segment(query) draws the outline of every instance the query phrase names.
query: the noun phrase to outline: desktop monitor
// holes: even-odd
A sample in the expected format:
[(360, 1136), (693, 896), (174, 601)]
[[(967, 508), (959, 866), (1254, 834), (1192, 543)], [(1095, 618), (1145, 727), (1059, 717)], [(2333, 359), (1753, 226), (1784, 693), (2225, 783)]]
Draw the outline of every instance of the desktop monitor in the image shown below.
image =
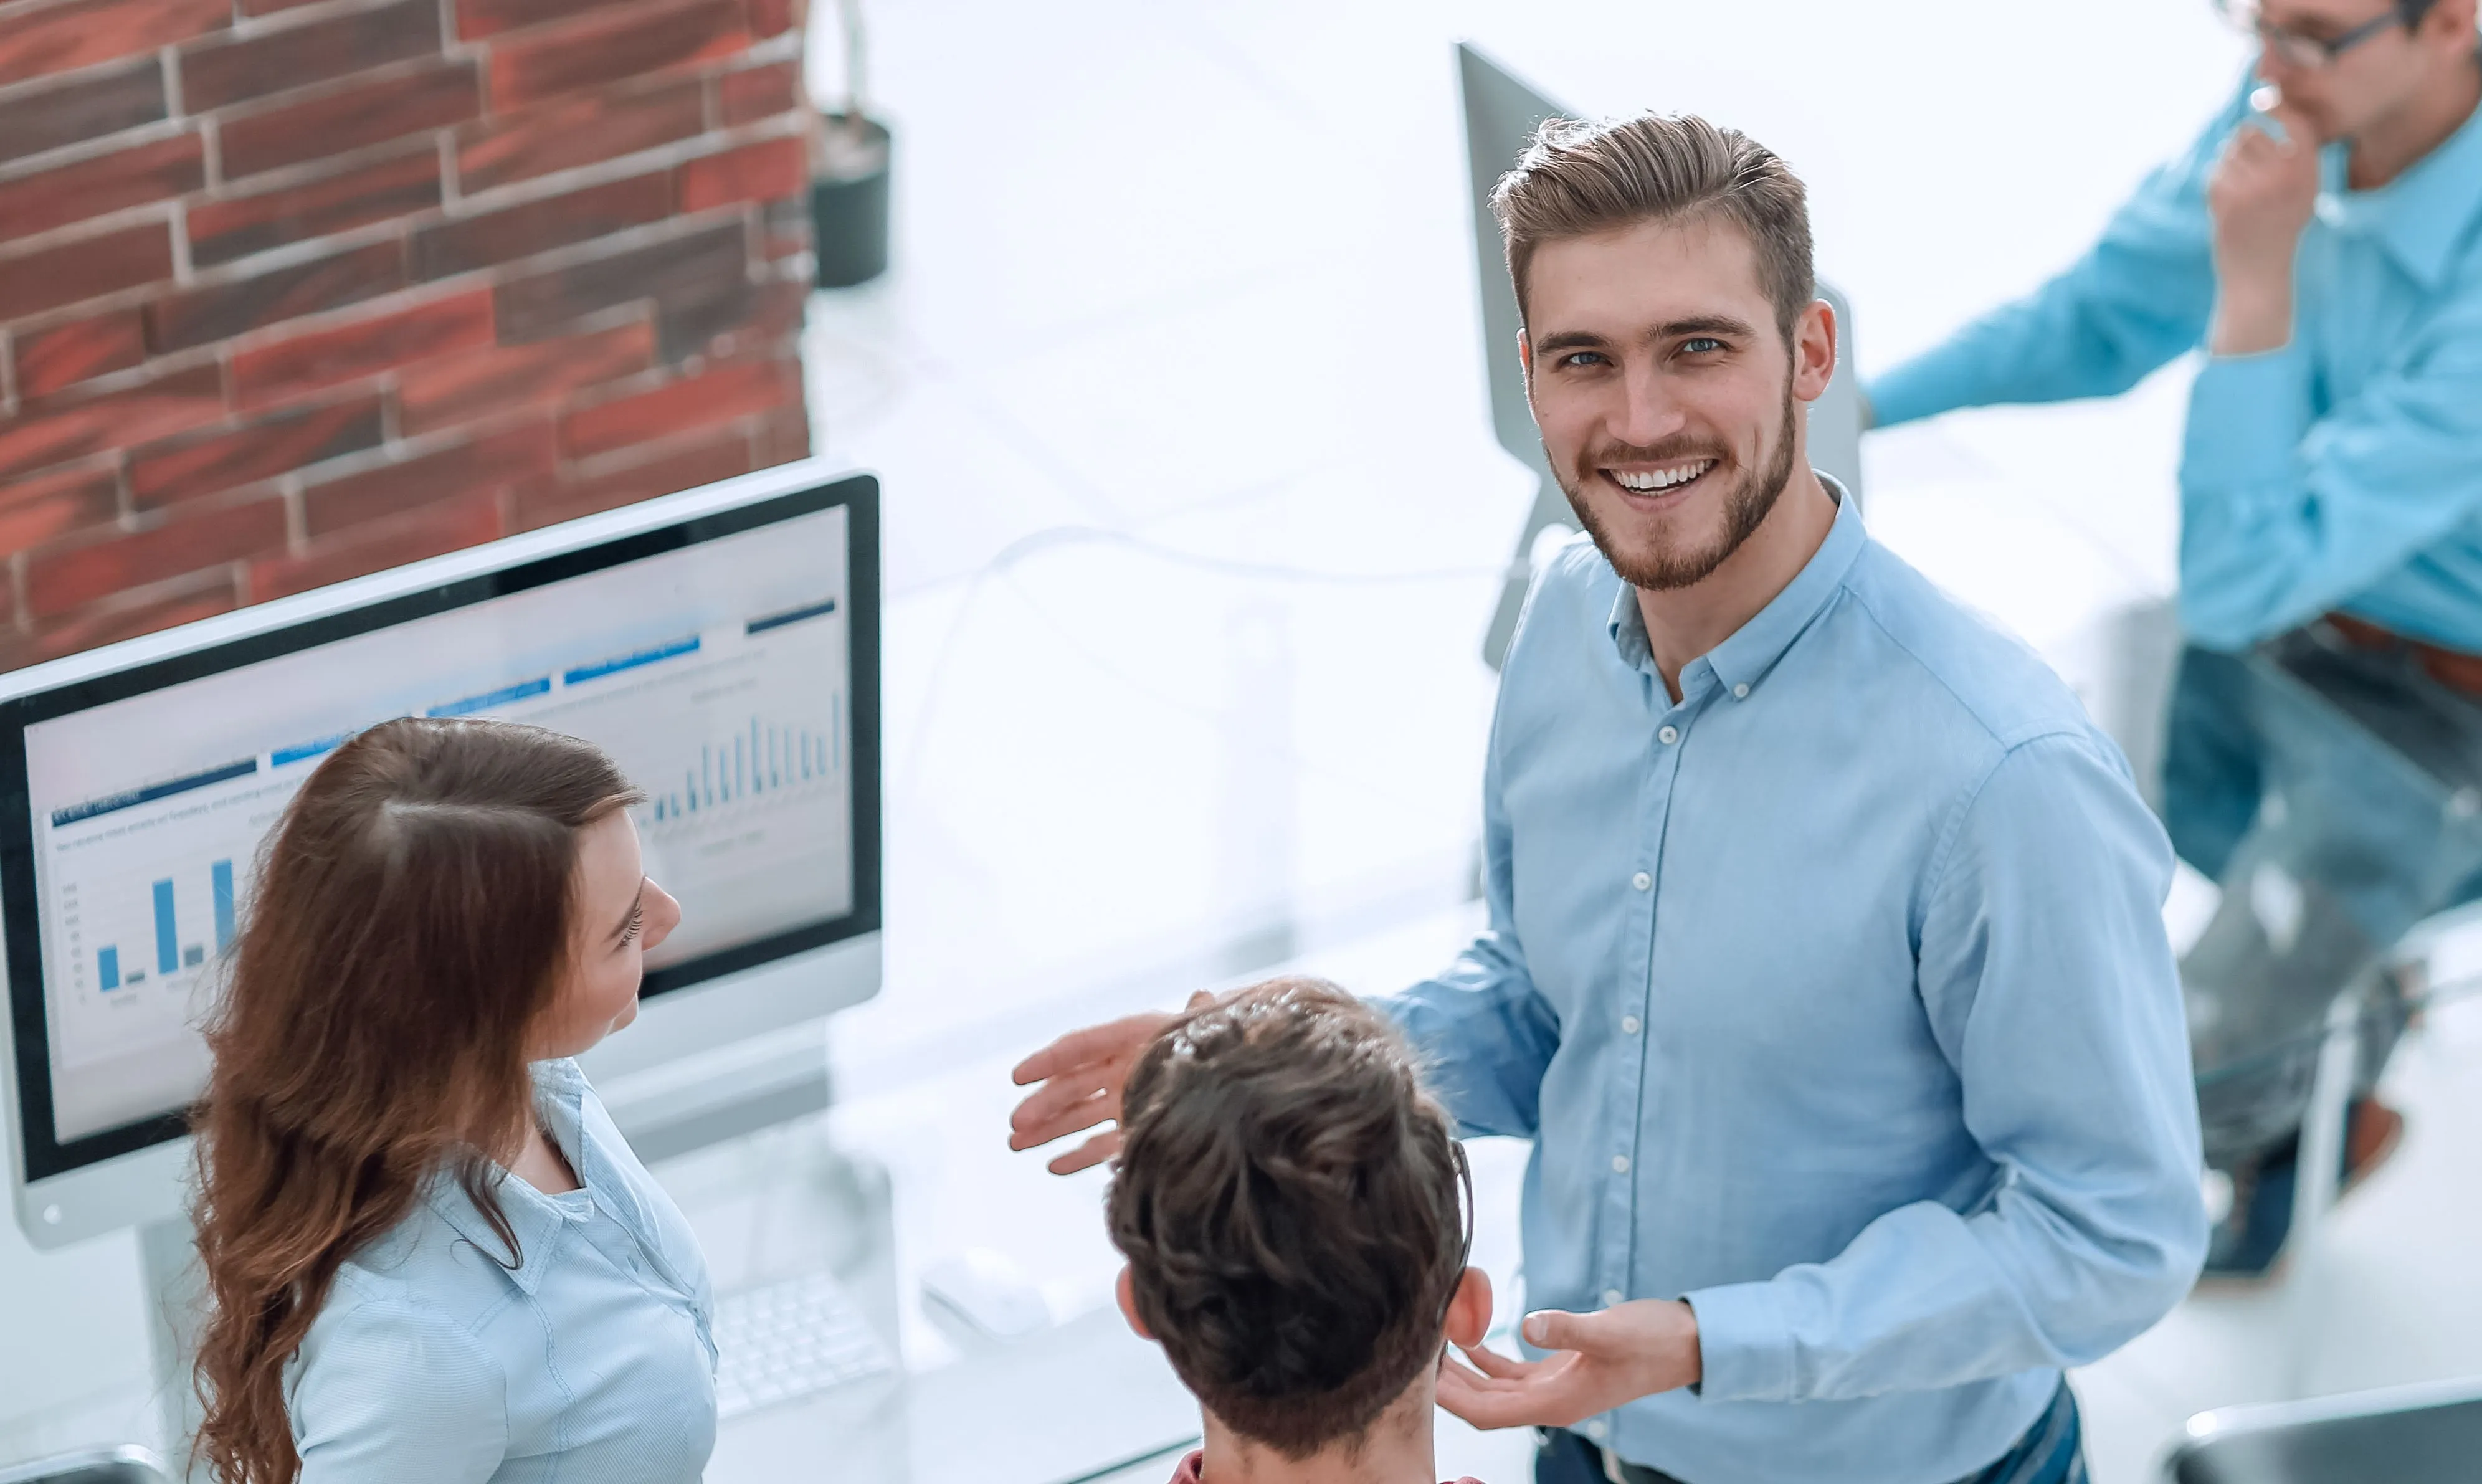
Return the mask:
[[(5, 930), (13, 1181), (19, 1222), (39, 1247), (180, 1214), (186, 1113), (207, 1072), (198, 1023), (250, 911), (254, 862), (290, 797), (340, 742), (377, 721), (408, 715), (497, 717), (569, 731), (605, 749), (648, 797), (634, 812), (650, 873), (683, 903), (682, 926), (648, 958), (642, 1017), (587, 1061), (624, 1129), (666, 1109), (712, 1128), (721, 1110), (756, 1104), (763, 1119), (825, 1104), (821, 1018), (877, 991), (881, 923), (877, 481), (803, 464), (687, 491), (0, 676), (0, 930)], [(790, 1058), (740, 1049), (793, 1037)]]
[[(1467, 41), (1457, 45), (1488, 386), (1493, 432), (1502, 447), (1537, 476), (1536, 496), (1483, 647), (1486, 660), (1496, 670), (1505, 654), (1531, 573), (1530, 555), (1535, 540), (1547, 527), (1572, 520), (1566, 498), (1546, 465), (1515, 350), (1521, 324), (1489, 195), (1547, 119), (1581, 117), (1552, 101)], [(1810, 461), (1859, 499), (1862, 490), (1860, 450), (1862, 409), (1853, 357), (1853, 322), (1848, 299), (1822, 278), (1816, 292), (1834, 307), (1839, 331), (1836, 376), (1808, 414)]]

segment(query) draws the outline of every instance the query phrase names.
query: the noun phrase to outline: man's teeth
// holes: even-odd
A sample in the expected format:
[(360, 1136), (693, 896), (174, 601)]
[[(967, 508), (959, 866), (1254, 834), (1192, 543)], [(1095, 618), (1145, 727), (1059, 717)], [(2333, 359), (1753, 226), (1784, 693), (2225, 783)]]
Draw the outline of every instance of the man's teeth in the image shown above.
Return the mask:
[(1610, 475), (1624, 487), (1638, 491), (1658, 490), (1688, 482), (1711, 468), (1716, 461), (1708, 460), (1666, 470), (1639, 472), (1612, 470)]

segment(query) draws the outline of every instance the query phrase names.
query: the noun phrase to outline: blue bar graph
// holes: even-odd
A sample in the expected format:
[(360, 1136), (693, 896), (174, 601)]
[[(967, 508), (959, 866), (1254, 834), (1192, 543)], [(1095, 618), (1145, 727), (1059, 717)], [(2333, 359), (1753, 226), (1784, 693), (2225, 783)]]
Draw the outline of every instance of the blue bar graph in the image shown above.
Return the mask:
[(235, 922), (234, 904), (234, 884), (232, 862), (229, 859), (216, 861), (211, 867), (211, 896), (213, 911), (216, 949), (220, 954), (227, 950), (233, 939)]
[(153, 883), (152, 896), (157, 965), (159, 972), (169, 974), (175, 972), (181, 965), (174, 919), (173, 884), (169, 878)]
[(99, 984), (102, 991), (118, 989), (121, 985), (118, 947), (103, 947), (97, 953)]
[[(774, 723), (753, 714), (726, 740), (703, 743), (696, 766), (683, 765), (680, 791), (656, 793), (647, 806), (652, 822), (671, 822), (708, 809), (833, 777), (842, 753), (841, 740), (834, 728), (824, 736), (806, 727)], [(834, 698), (835, 728), (840, 729), (843, 713), (841, 694)]]

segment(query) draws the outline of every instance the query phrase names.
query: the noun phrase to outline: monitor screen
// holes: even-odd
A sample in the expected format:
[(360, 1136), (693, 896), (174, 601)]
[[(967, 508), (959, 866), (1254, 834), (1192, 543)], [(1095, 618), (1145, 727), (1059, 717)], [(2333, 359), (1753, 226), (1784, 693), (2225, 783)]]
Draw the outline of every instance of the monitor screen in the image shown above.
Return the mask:
[(556, 729), (602, 747), (647, 797), (634, 811), (649, 874), (683, 903), (682, 926), (647, 959), (649, 995), (877, 927), (876, 849), (876, 784), (858, 792), (857, 742), (872, 734), (875, 673), (857, 685), (857, 611), (876, 598), (870, 481), (863, 478), (642, 531), (15, 700), (0, 729), (0, 790), (23, 792), (0, 827), (21, 1102), (30, 1179), (172, 1135), (207, 1073), (199, 1023), (251, 903), (254, 862), (292, 795), (341, 742), (374, 722), (404, 715), (493, 717)]

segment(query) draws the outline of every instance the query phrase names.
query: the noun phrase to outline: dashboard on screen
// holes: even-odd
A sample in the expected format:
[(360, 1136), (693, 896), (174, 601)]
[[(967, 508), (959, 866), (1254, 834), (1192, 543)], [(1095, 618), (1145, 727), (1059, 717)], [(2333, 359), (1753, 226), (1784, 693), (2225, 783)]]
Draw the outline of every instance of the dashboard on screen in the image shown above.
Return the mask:
[[(857, 540), (853, 482), (708, 516), (17, 700), (0, 732), (0, 785), (23, 778), (24, 815), (0, 824), (22, 1110), (49, 1122), (26, 1142), (32, 1178), (161, 1138), (203, 1084), (207, 1061), (198, 1026), (249, 912), (258, 855), (294, 793), (338, 745), (363, 728), (394, 716), (475, 716), (528, 722), (601, 746), (648, 797), (634, 812), (649, 874), (683, 903), (683, 923), (647, 960), (650, 994), (877, 927), (876, 822), (856, 829), (877, 799), (858, 794), (857, 740), (869, 747), (876, 676), (857, 690), (855, 609), (877, 595), (858, 592)], [(26, 1045), (32, 1009), (40, 1009), (40, 1042)]]

